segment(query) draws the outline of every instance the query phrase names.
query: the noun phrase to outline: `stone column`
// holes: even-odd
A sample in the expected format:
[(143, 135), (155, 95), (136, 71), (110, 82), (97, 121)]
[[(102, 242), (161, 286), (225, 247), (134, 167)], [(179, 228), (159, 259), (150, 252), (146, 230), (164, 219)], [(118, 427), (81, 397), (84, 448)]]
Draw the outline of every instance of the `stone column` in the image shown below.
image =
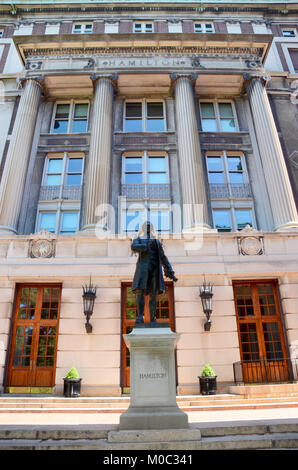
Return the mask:
[(274, 221), (274, 230), (280, 231), (289, 230), (298, 230), (298, 220), (297, 211), (289, 178), (280, 142), (265, 87), (266, 81), (271, 78), (268, 75), (244, 74), (245, 83), (256, 134), (261, 159)]
[(201, 152), (195, 107), (193, 86), (194, 76), (173, 76), (174, 80), (176, 117), (177, 138), (181, 185), (183, 212), (183, 229), (187, 231), (194, 231), (199, 228), (200, 230), (205, 229), (210, 230), (209, 222), (207, 198), (207, 192), (204, 167)]
[(85, 196), (84, 219), (83, 230), (94, 234), (95, 226), (100, 229), (109, 228), (105, 226), (105, 222), (100, 220), (97, 225), (97, 217), (103, 214), (106, 206), (109, 202), (110, 177), (112, 146), (112, 121), (114, 84), (112, 78), (103, 76), (97, 77), (91, 77), (94, 82), (95, 91), (89, 153), (85, 189)]
[(13, 233), (17, 233), (17, 229), (23, 196), (27, 171), (32, 145), (37, 116), (41, 98), (42, 90), (42, 86), (38, 78), (29, 78), (20, 82), (24, 89), (19, 106), (13, 132), (10, 143), (9, 149), (0, 187), (0, 234)]

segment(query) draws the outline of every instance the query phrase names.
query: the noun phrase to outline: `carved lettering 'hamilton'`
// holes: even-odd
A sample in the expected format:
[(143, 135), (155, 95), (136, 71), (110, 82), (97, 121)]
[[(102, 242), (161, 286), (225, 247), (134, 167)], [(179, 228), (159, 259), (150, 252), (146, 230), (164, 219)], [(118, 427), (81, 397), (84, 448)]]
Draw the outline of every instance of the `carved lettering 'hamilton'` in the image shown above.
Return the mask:
[(160, 373), (154, 372), (156, 373), (140, 373), (140, 379), (159, 379), (166, 378), (166, 373), (164, 372)]

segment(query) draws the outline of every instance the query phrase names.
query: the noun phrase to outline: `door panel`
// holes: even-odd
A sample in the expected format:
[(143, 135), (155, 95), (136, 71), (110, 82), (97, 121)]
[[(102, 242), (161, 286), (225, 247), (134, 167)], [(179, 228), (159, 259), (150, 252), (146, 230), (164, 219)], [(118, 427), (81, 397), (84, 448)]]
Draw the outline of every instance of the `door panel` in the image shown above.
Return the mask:
[[(136, 302), (136, 295), (131, 290), (132, 283), (122, 283), (122, 294), (121, 298), (122, 308), (122, 324), (121, 347), (121, 363), (122, 387), (126, 388), (130, 387), (130, 353), (128, 348), (127, 348), (122, 335), (130, 333), (133, 329), (137, 315)], [(174, 309), (173, 286), (172, 282), (166, 282), (166, 291), (162, 294), (158, 296), (158, 302), (157, 306), (156, 319), (158, 323), (168, 323), (172, 331), (175, 331), (174, 318)], [(145, 323), (150, 323), (149, 300), (149, 296), (147, 296), (145, 301), (144, 318)]]
[(237, 317), (238, 330), (242, 364), (243, 379), (245, 383), (258, 383), (284, 381), (289, 380), (289, 372), (284, 335), (278, 299), (276, 282), (272, 281), (266, 282), (262, 281), (234, 282), (234, 294)]
[(57, 342), (57, 337), (60, 303), (61, 285), (21, 285), (17, 287), (16, 304), (9, 363), (7, 387), (50, 387), (54, 385), (56, 360)]

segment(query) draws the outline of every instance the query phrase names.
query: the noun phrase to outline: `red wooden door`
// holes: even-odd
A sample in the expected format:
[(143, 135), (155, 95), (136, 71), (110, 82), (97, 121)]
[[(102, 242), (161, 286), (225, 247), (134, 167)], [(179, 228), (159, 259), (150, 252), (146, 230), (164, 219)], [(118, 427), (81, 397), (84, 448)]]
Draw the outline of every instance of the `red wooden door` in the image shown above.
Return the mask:
[(16, 303), (8, 371), (7, 387), (52, 387), (55, 383), (55, 375), (57, 344), (58, 327), (60, 307), (61, 285), (44, 285), (24, 284), (17, 287)]
[(277, 291), (277, 285), (275, 281), (244, 281), (234, 283), (234, 294), (237, 317), (239, 340), (241, 354), (243, 379), (245, 383), (275, 382), (288, 381), (290, 377), (286, 351), (285, 341)]

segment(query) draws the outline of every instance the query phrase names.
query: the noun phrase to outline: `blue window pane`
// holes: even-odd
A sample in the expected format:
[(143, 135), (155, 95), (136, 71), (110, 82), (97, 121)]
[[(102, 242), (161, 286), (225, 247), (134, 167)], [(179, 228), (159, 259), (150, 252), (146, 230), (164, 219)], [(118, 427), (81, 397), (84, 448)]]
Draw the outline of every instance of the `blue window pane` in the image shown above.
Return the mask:
[(46, 184), (48, 186), (57, 186), (61, 184), (61, 175), (47, 175)]
[(217, 130), (217, 124), (215, 119), (202, 119), (202, 130), (205, 132), (216, 132)]
[(232, 183), (243, 183), (244, 181), (243, 174), (241, 173), (231, 173), (230, 171), (229, 176), (231, 184)]
[(63, 164), (63, 160), (61, 159), (50, 159), (48, 165), (48, 173), (61, 173), (62, 171)]
[(221, 130), (224, 132), (234, 132), (236, 130), (235, 121), (232, 119), (221, 119)]
[(49, 231), (50, 232), (55, 232), (56, 214), (57, 213), (41, 213), (40, 222), (40, 230), (45, 229)]
[(62, 120), (56, 120), (54, 126), (53, 133), (67, 133), (68, 125), (68, 121), (66, 120), (60, 121)]
[(166, 159), (163, 157), (149, 157), (149, 171), (166, 171)]
[(72, 126), (72, 132), (75, 133), (82, 133), (87, 131), (87, 120), (81, 119), (83, 120), (74, 120)]
[(164, 119), (147, 119), (147, 129), (145, 129), (149, 132), (158, 131), (163, 131), (165, 130)]
[(70, 158), (68, 162), (68, 171), (71, 172), (82, 172), (82, 168), (83, 160), (82, 158)]
[(221, 171), (223, 170), (222, 161), (221, 157), (208, 157), (207, 159), (207, 163), (208, 171)]
[(216, 228), (220, 231), (231, 231), (231, 228), (230, 215), (229, 211), (221, 210), (213, 210), (213, 214), (215, 227)]
[(79, 185), (81, 184), (82, 176), (81, 174), (68, 174), (66, 184), (69, 185)]
[(169, 212), (167, 211), (150, 211), (149, 219), (152, 224), (153, 224), (154, 228), (157, 232), (168, 232), (170, 229), (170, 221)]
[(142, 171), (142, 158), (140, 157), (126, 157), (125, 160), (125, 171)]
[(249, 210), (242, 210), (238, 209), (240, 210), (235, 210), (236, 219), (237, 223), (237, 228), (240, 230), (244, 228), (248, 225), (252, 226), (252, 222), (251, 211)]
[(126, 173), (125, 176), (125, 184), (140, 184), (143, 182), (142, 179), (142, 173)]
[(128, 232), (134, 232), (138, 231), (143, 222), (144, 216), (143, 218), (143, 213), (139, 211), (127, 211), (126, 213), (125, 230)]
[(140, 119), (126, 119), (125, 126), (125, 131), (128, 132), (142, 132), (142, 120)]
[(223, 173), (217, 173), (213, 172), (215, 173), (209, 173), (209, 182), (212, 183), (225, 183), (224, 177)]
[(166, 184), (167, 182), (166, 174), (164, 173), (150, 173), (148, 176), (148, 180), (149, 184)]
[(78, 212), (64, 212), (62, 215), (62, 219), (61, 232), (66, 233), (73, 233), (77, 230), (78, 220)]
[(228, 157), (228, 167), (230, 171), (242, 171), (243, 168), (242, 167), (241, 158), (239, 157)]

